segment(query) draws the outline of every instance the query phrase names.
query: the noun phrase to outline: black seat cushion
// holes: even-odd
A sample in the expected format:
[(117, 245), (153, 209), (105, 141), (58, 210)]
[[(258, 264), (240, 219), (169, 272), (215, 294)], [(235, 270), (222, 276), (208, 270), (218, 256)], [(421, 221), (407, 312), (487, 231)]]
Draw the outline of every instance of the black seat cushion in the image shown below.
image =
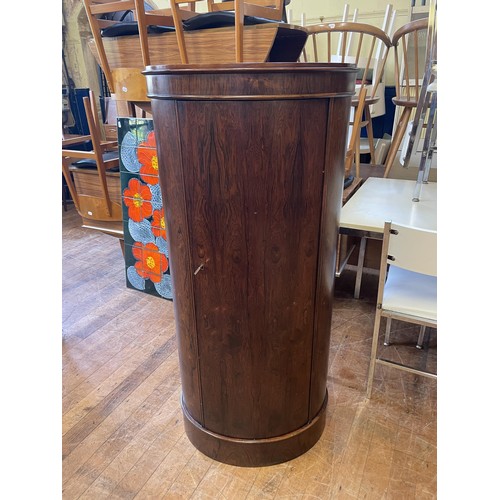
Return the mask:
[[(126, 10), (124, 11), (118, 11), (110, 12), (102, 14), (99, 18), (102, 19), (124, 22), (129, 22), (134, 21), (134, 13), (130, 10)], [(150, 4), (146, 1), (144, 1), (144, 10), (149, 11), (153, 10), (157, 8)]]
[[(235, 20), (235, 15), (234, 11), (220, 11), (218, 12), (213, 12), (203, 13), (193, 17), (183, 22), (184, 28), (187, 31), (234, 26)], [(267, 19), (250, 16), (244, 16), (244, 25), (251, 25), (280, 22)]]
[(344, 183), (344, 189), (345, 189), (351, 185), (353, 183), (354, 179), (354, 175), (350, 175), (346, 177), (345, 176)]
[(93, 147), (92, 146), (92, 142), (93, 141), (89, 140), (82, 143), (79, 143), (67, 146), (63, 149), (71, 150), (80, 151), (92, 151)]
[[(78, 168), (87, 169), (97, 169), (97, 165), (95, 160), (91, 159), (82, 159), (72, 163), (72, 165)], [(103, 158), (106, 162), (108, 160), (119, 159), (119, 151), (111, 151), (103, 153)], [(119, 165), (110, 169), (107, 169), (107, 171), (114, 172), (119, 172)]]
[[(105, 38), (108, 37), (117, 37), (122, 36), (137, 35), (139, 34), (138, 23), (136, 22), (120, 22), (102, 29), (101, 32), (101, 36)], [(154, 26), (154, 25), (147, 28), (148, 33), (162, 33), (175, 31), (175, 28), (172, 26)]]
[(307, 40), (308, 32), (297, 29), (291, 29), (284, 26), (279, 26), (276, 36), (268, 57), (268, 62), (296, 62), (300, 56)]

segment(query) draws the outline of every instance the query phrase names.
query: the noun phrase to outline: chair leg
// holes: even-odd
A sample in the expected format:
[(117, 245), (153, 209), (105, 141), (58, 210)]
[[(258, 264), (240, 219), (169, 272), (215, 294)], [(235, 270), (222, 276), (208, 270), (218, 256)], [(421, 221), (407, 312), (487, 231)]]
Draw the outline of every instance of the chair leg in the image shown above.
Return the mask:
[(123, 257), (125, 258), (125, 243), (123, 238), (120, 238), (119, 241), (122, 252)]
[(420, 329), (419, 337), (418, 338), (416, 348), (421, 349), (423, 349), (424, 338), (426, 330), (426, 328), (425, 326), (421, 326)]
[(360, 295), (361, 282), (362, 278), (364, 263), (366, 247), (367, 239), (366, 237), (361, 237), (359, 249), (358, 259), (357, 266), (355, 282), (354, 298), (359, 299)]
[(374, 165), (375, 151), (373, 129), (371, 115), (369, 105), (365, 105), (364, 118), (366, 122), (367, 137), (368, 137), (370, 156), (370, 164)]
[[(352, 169), (352, 165), (354, 160), (354, 149), (348, 149), (346, 153), (346, 157), (345, 161), (344, 168), (345, 177), (348, 177), (350, 174)], [(356, 171), (356, 175), (358, 173), (357, 172), (358, 168)], [(355, 176), (359, 177), (358, 175)], [(355, 147), (354, 145), (353, 148)]]
[(384, 178), (387, 178), (389, 174), (394, 162), (396, 158), (397, 153), (403, 139), (409, 120), (411, 113), (411, 108), (404, 108), (403, 110), (388, 152), (385, 164)]
[(337, 244), (337, 253), (336, 257), (335, 272), (337, 276), (340, 270), (340, 261), (341, 247), (342, 235), (340, 234), (338, 235)]
[(377, 353), (380, 327), (381, 317), (381, 313), (379, 309), (377, 309), (375, 317), (375, 321), (373, 333), (372, 345), (369, 368), (367, 386), (366, 396), (368, 399), (371, 397), (373, 382)]
[(360, 176), (360, 139), (359, 134), (357, 138), (356, 136), (355, 145), (355, 150), (354, 154), (355, 158), (355, 167), (356, 177), (359, 178)]
[(384, 343), (385, 346), (389, 346), (390, 344), (390, 334), (391, 330), (392, 318), (388, 317), (387, 320), (386, 325), (386, 329)]
[(63, 177), (62, 190), (62, 202), (65, 213), (67, 210), (67, 202), (66, 187), (64, 182), (64, 178)]

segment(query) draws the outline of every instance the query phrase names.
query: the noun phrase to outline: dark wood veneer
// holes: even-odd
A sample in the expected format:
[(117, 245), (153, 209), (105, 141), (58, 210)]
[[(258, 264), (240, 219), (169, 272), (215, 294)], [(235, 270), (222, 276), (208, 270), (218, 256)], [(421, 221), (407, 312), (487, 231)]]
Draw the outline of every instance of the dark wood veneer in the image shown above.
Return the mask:
[(269, 465), (296, 457), (314, 445), (323, 431), (327, 398), (326, 385), (336, 244), (342, 196), (347, 127), (356, 71), (351, 65), (298, 64), (252, 64), (204, 66), (153, 66), (145, 70), (155, 125), (160, 165), (160, 179), (167, 223), (183, 393), (183, 405), (186, 432), (195, 447), (219, 461), (245, 466)]

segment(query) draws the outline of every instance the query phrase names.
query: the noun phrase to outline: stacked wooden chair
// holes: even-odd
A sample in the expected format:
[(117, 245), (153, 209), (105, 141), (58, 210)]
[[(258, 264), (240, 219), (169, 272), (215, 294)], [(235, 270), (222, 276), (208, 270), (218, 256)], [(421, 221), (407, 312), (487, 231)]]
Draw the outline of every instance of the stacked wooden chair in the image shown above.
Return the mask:
[(82, 218), (82, 227), (99, 231), (119, 238), (123, 249), (123, 234), (121, 192), (119, 166), (118, 144), (116, 140), (106, 140), (102, 133), (102, 128), (98, 115), (94, 96), (91, 91), (89, 97), (84, 97), (83, 101), (90, 134), (83, 136), (73, 137), (62, 141), (62, 170), (67, 186), (76, 209)]
[[(90, 46), (102, 70), (111, 93), (119, 104), (120, 114), (124, 116), (138, 116), (140, 111), (142, 117), (151, 110), (150, 101), (147, 95), (146, 81), (142, 72), (145, 66), (151, 64), (150, 37), (171, 33), (175, 31), (171, 9), (162, 9), (146, 10), (143, 0), (82, 0), (90, 26), (93, 38)], [(197, 14), (189, 9), (181, 9), (178, 14), (183, 20)], [(115, 13), (131, 14), (132, 21), (124, 21), (116, 18)]]
[(427, 43), (428, 17), (407, 23), (395, 32), (392, 38), (392, 44), (394, 48), (395, 68), (396, 95), (392, 100), (396, 107), (396, 117), (397, 121), (395, 126), (391, 144), (386, 158), (385, 165), (384, 177), (388, 177), (403, 141), (411, 117), (415, 112), (418, 106), (424, 74), (426, 67), (424, 63), (425, 55), (419, 58), (419, 53), (425, 53), (425, 44)]
[(182, 0), (172, 0), (171, 4), (173, 9), (174, 21), (181, 58), (183, 64), (188, 64), (189, 60), (185, 32), (187, 31), (220, 27), (234, 26), (235, 34), (235, 62), (244, 62), (244, 25), (264, 24), (270, 22), (281, 22), (283, 16), (284, 0), (252, 0), (252, 2), (246, 2), (242, 0), (228, 1), (207, 0), (209, 13), (199, 15), (184, 24), (179, 5), (187, 3)]
[[(361, 108), (363, 115), (357, 130), (353, 131), (356, 135), (356, 141), (354, 151), (354, 159), (356, 167), (356, 177), (360, 177), (360, 143), (361, 129), (366, 126), (372, 161), (375, 156), (375, 151), (373, 131), (370, 107), (378, 102), (380, 98), (377, 92), (382, 81), (386, 62), (392, 44), (390, 39), (382, 29), (368, 24), (353, 22), (341, 22), (337, 23), (312, 25), (306, 26), (312, 45), (314, 62), (328, 62), (351, 63), (356, 64), (359, 68), (356, 86), (357, 94), (352, 101), (355, 112)], [(366, 97), (363, 103), (359, 103), (362, 90), (366, 90)]]
[[(115, 99), (128, 105), (127, 111), (121, 115), (134, 116), (134, 106), (145, 112), (150, 112), (150, 102), (147, 96), (145, 78), (142, 72), (147, 65), (164, 64), (211, 64), (241, 62), (296, 62), (307, 39), (305, 28), (291, 27), (283, 22), (285, 0), (222, 1), (208, 0), (208, 12), (196, 12), (195, 8), (200, 0), (187, 1), (171, 0), (171, 9), (159, 9), (145, 10), (143, 0), (83, 0), (92, 33), (89, 47), (102, 69), (111, 91)], [(131, 12), (133, 22), (125, 22), (109, 18), (112, 12)]]

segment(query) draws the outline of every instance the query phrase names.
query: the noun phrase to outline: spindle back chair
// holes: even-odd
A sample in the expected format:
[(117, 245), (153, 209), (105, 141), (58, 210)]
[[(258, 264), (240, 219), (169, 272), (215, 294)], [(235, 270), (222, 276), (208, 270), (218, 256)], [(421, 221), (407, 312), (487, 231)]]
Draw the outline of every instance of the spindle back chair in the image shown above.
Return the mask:
[[(373, 130), (370, 107), (377, 103), (381, 97), (378, 91), (384, 75), (385, 66), (392, 43), (390, 39), (382, 29), (368, 24), (355, 22), (341, 22), (337, 23), (312, 25), (306, 27), (310, 37), (309, 47), (312, 43), (312, 49), (314, 62), (328, 62), (351, 63), (355, 64), (359, 67), (356, 85), (357, 96), (353, 100), (353, 106), (355, 110), (359, 105), (359, 92), (366, 87), (367, 93), (363, 108), (363, 121), (360, 127), (366, 127), (370, 148), (371, 162), (374, 162), (375, 152)], [(356, 175), (359, 176), (360, 159), (359, 154), (359, 139), (356, 148)]]

